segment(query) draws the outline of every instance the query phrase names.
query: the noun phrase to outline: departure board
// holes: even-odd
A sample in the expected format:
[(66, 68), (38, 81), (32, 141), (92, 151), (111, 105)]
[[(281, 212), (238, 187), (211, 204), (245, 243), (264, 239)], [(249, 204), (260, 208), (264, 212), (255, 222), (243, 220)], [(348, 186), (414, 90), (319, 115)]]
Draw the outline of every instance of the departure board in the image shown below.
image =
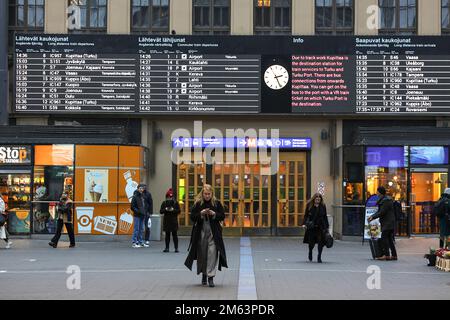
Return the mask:
[(14, 111), (18, 113), (70, 113), (177, 114), (283, 114), (287, 113), (349, 115), (357, 114), (386, 115), (403, 114), (414, 115), (450, 115), (450, 40), (449, 36), (304, 36), (173, 36), (16, 34), (14, 54)]

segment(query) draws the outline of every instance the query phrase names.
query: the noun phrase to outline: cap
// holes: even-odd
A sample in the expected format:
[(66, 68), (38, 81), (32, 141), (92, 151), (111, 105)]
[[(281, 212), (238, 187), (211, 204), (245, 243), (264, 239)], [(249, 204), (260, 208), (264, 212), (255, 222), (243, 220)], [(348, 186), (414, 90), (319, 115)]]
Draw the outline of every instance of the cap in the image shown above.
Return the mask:
[(173, 192), (172, 188), (169, 188), (166, 193), (166, 198), (169, 197), (173, 197)]

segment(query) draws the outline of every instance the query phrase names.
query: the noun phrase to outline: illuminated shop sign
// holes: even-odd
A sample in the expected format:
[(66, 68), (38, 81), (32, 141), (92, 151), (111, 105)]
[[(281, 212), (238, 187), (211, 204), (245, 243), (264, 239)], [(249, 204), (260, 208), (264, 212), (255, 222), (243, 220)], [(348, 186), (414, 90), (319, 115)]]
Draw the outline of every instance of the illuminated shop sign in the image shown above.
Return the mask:
[(177, 139), (173, 139), (172, 144), (173, 147), (182, 148), (205, 148), (209, 147), (224, 148), (259, 148), (257, 147), (288, 149), (298, 149), (311, 150), (312, 142), (311, 138), (283, 138), (273, 139), (269, 138), (265, 139), (261, 138), (179, 138)]
[(2, 145), (0, 148), (0, 164), (31, 164), (31, 146), (22, 146)]

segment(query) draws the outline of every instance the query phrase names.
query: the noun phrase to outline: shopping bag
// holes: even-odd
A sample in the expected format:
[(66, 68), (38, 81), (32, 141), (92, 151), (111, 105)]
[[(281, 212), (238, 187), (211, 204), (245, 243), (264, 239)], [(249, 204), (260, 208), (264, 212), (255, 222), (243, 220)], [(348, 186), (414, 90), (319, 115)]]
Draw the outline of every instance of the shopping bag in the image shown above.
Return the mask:
[(6, 232), (6, 228), (5, 226), (1, 226), (0, 229), (0, 239), (6, 239), (7, 237)]
[(149, 229), (151, 229), (152, 223), (150, 216), (148, 219), (148, 224), (147, 225)]

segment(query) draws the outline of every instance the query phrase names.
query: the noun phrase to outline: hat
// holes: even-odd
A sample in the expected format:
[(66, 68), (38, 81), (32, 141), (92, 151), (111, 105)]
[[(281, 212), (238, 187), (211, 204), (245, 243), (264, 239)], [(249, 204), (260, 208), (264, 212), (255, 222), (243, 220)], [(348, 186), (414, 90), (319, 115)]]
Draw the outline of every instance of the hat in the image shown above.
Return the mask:
[(166, 193), (166, 199), (168, 197), (172, 198), (173, 196), (173, 192), (172, 188), (169, 188)]
[(444, 192), (445, 194), (450, 195), (450, 188), (446, 188)]

